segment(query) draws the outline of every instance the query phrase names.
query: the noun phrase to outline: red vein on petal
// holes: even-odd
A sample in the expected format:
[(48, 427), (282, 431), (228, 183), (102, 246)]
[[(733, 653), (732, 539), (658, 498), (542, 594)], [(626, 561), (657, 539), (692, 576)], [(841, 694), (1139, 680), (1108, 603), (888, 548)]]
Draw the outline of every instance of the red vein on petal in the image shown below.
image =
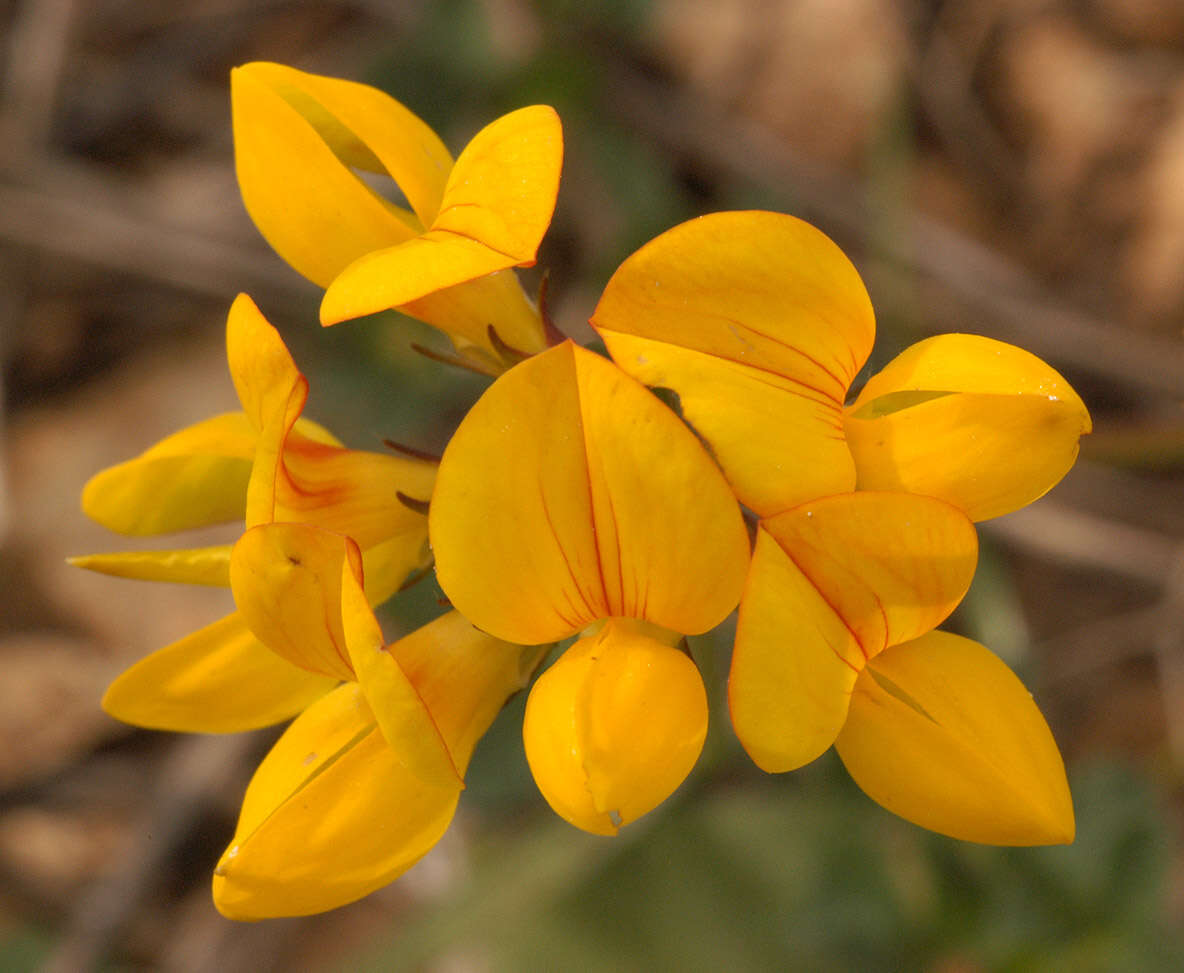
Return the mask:
[[(786, 375), (767, 366), (747, 360), (723, 356), (674, 341), (621, 331), (606, 327), (596, 327), (597, 332), (621, 335), (625, 337), (636, 337), (688, 351), (747, 369), (755, 374), (750, 378), (777, 390), (796, 395), (817, 405), (841, 409), (845, 395), (845, 388), (842, 397), (830, 394), (825, 390), (793, 376)], [(816, 394), (816, 397), (796, 392), (785, 387), (787, 383)], [(778, 381), (770, 381), (760, 377), (765, 375), (774, 376)]]
[[(592, 480), (591, 463), (591, 450), (584, 413), (584, 404), (574, 344), (571, 353), (572, 375), (575, 385), (575, 392), (577, 400), (577, 412), (580, 422), (579, 434), (583, 445), (585, 482), (588, 492), (588, 507), (592, 521), (590, 526), (593, 534), (593, 549), (596, 560), (596, 568), (600, 583), (600, 589), (606, 609), (610, 607), (610, 602), (601, 555), (596, 519), (596, 510)], [(593, 619), (600, 617), (594, 611)], [(618, 537), (618, 560), (620, 554)], [(610, 492), (606, 486), (606, 495)]]
[[(438, 228), (434, 224), (430, 232), (444, 234), (473, 243), (511, 262), (511, 266), (517, 265), (532, 258), (528, 256), (526, 257), (504, 251), (490, 245), (484, 241), (464, 233), (445, 228)], [(453, 204), (449, 209), (459, 208), (463, 206), (484, 208), (477, 204)], [(424, 240), (431, 243), (441, 243), (445, 241), (434, 240), (429, 236), (424, 236)]]
[[(807, 572), (803, 568), (791, 552), (787, 550), (778, 542), (777, 546), (784, 552), (802, 576), (807, 580), (823, 602), (827, 605), (847, 630), (858, 647), (866, 662), (870, 657), (858, 634), (845, 617), (827, 597)], [(840, 655), (840, 659), (857, 671), (858, 669)]]
[(842, 390), (842, 394), (844, 398), (850, 381), (841, 378), (819, 360), (801, 349), (782, 340), (735, 319), (725, 317), (724, 319), (749, 332), (768, 341), (776, 346), (781, 348), (804, 359), (826, 375)]
[[(577, 579), (576, 573), (569, 559), (568, 554), (552, 519), (546, 499), (541, 477), (538, 481), (540, 503), (546, 523), (554, 539), (561, 558), (567, 570), (572, 586), (579, 594), (584, 603), (584, 607), (588, 614), (588, 620), (592, 621), (599, 617)], [(571, 602), (571, 597), (566, 587), (562, 587), (572, 607), (578, 610), (578, 606)], [(556, 607), (552, 606), (559, 618), (567, 623)], [(597, 555), (599, 570), (599, 555)]]

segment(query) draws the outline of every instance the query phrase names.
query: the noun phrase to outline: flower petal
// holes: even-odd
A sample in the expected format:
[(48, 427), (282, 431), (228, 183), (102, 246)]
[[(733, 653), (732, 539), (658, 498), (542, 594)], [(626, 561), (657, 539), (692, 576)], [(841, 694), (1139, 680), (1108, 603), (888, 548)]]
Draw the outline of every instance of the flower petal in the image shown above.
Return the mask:
[(480, 628), (516, 643), (537, 644), (561, 638), (609, 612), (600, 582), (582, 432), (573, 347), (565, 345), (525, 361), (499, 378), (479, 399), (452, 437), (441, 462), (429, 512), (429, 529), (439, 583), (453, 604)]
[(427, 227), (437, 215), (453, 160), (446, 147), (430, 127), (400, 103), (379, 89), (350, 81), (302, 72), (288, 66), (267, 62), (253, 62), (232, 72), (232, 91), (236, 75), (243, 74), (268, 86), (292, 105), (317, 132), (333, 152), (349, 166), (389, 175), (409, 202), (420, 222)]
[(366, 591), (371, 605), (380, 605), (407, 584), (414, 573), (424, 571), (431, 565), (431, 557), (427, 547), (425, 517), (423, 523), (412, 536), (406, 532), (398, 534), (389, 540), (362, 551), (362, 557)]
[(397, 246), (367, 254), (350, 265), (325, 292), (320, 311), (322, 324), (328, 325), (394, 307), (464, 341), (493, 351), (486, 331), (492, 324), (504, 342), (528, 354), (546, 347), (538, 312), (527, 300), (514, 274), (505, 272), (490, 281), (489, 276), (513, 265), (503, 254), (469, 238), (433, 230)]
[(488, 389), (457, 430), (442, 459), (428, 520), (440, 584), (455, 606), (480, 628), (513, 642), (535, 644), (560, 639), (603, 617), (618, 616), (644, 619), (685, 634), (703, 632), (723, 619), (737, 601), (749, 552), (741, 514), (720, 473), (689, 430), (655, 398), (605, 360), (568, 342), (515, 366)]
[(787, 554), (764, 528), (760, 528), (741, 606), (728, 686), (730, 710), (734, 731), (753, 761), (768, 773), (792, 770), (809, 762), (830, 748), (846, 717), (848, 698), (863, 659), (852, 633)]
[(275, 480), (275, 507), (273, 516), (276, 520), (314, 523), (324, 529), (351, 536), (363, 549), (401, 535), (417, 559), (428, 534), (426, 516), (398, 501), (398, 493), (426, 502), (431, 496), (437, 467), (434, 461), (327, 446), (289, 436), (283, 449), (283, 469)]
[(940, 497), (963, 509), (976, 522), (1008, 513), (1042, 496), (1071, 468), (1077, 456), (1079, 437), (1091, 430), (1088, 410), (1068, 383), (1043, 361), (1016, 347), (975, 335), (947, 334), (912, 345), (869, 381), (845, 417), (846, 435), (857, 465), (859, 488), (901, 490)]
[(464, 773), (477, 743), (510, 697), (524, 687), (550, 647), (526, 648), (497, 639), (478, 630), (457, 611), (445, 614), (392, 644), (389, 650), (422, 699), (448, 748), (457, 771)]
[(464, 777), (453, 764), (450, 753), (423, 699), (385, 644), (381, 629), (369, 605), (354, 567), (342, 551), (341, 606), (342, 626), (351, 664), (369, 705), (388, 744), (393, 747), (404, 767), (425, 783), (437, 786), (461, 785)]
[(552, 217), (558, 191), (563, 151), (562, 129), (557, 113), (550, 106), (536, 105), (510, 112), (479, 131), (461, 153), (449, 177), (438, 214), (430, 228), (474, 240), (504, 255), (508, 266), (531, 266)]
[[(254, 223), (276, 252), (298, 272), (323, 288), (358, 257), (413, 237), (418, 230), (391, 204), (380, 197), (342, 163), (317, 126), (328, 129), (328, 111), (317, 111), (316, 97), (291, 84), (273, 88), (274, 78), (254, 64), (232, 71), (231, 84), (236, 171), (244, 204)], [(366, 161), (365, 152), (350, 152), (350, 161)], [(342, 146), (347, 139), (335, 139)]]
[(348, 558), (359, 575), (362, 569), (359, 550), (349, 539), (305, 525), (274, 523), (248, 529), (234, 546), (230, 568), (231, 587), (240, 613), (253, 633), (263, 644), (296, 666), (344, 680), (354, 679), (342, 626), (341, 606), (343, 562)]
[(371, 252), (351, 263), (327, 289), (322, 301), (320, 313), (322, 324), (328, 325), (403, 305), (439, 290), (466, 282), (512, 265), (504, 256), (478, 241), (441, 231), (432, 230), (394, 246)]
[(706, 736), (708, 713), (706, 695), (698, 670), (686, 654), (613, 621), (594, 636), (583, 638), (570, 648), (537, 681), (529, 696), (523, 728), (526, 755), (536, 782), (553, 810), (572, 824), (596, 834), (616, 834), (620, 827), (644, 815), (670, 796), (695, 766)]
[[(321, 308), (321, 323), (331, 324), (389, 308), (401, 307), (439, 291), (510, 267), (533, 265), (539, 244), (548, 227), (555, 204), (562, 158), (562, 133), (557, 114), (547, 106), (531, 106), (502, 117), (479, 132), (460, 155), (450, 175), (438, 215), (424, 235), (360, 256), (328, 286)], [(536, 328), (530, 347), (518, 346), (523, 351), (541, 350), (541, 328)], [(429, 321), (449, 333), (455, 329), (444, 321)], [(502, 339), (512, 344), (514, 337), (503, 332)], [(484, 343), (479, 333), (473, 343)]]
[(105, 712), (124, 722), (147, 728), (185, 732), (237, 732), (267, 726), (288, 719), (334, 688), (337, 680), (295, 667), (259, 643), (236, 612), (144, 658), (114, 680), (101, 701)]
[(885, 808), (923, 827), (964, 840), (1003, 845), (1069, 844), (1074, 838), (1074, 811), (1061, 757), (1050, 732), (1031, 695), (1002, 661), (976, 642), (943, 632), (936, 632), (892, 648), (873, 660), (858, 679), (846, 724), (836, 742), (840, 757), (859, 786)]
[[(248, 420), (257, 435), (272, 425), (276, 414), (284, 414), (303, 378), (277, 330), (266, 319), (248, 295), (240, 293), (233, 302), (228, 314), (226, 332), (228, 367), (239, 399)], [(305, 381), (302, 391), (307, 395), (307, 385)]]
[(854, 493), (815, 500), (763, 522), (741, 607), (729, 681), (729, 698), (734, 728), (744, 747), (761, 768), (773, 773), (793, 769), (819, 756), (831, 745), (845, 718), (848, 694), (858, 672), (887, 646), (919, 636), (943, 621), (963, 597), (973, 576), (977, 557), (977, 538), (972, 524), (959, 510), (937, 499), (906, 494)]
[(82, 492), (82, 509), (88, 517), (109, 529), (126, 535), (147, 536), (242, 519), (255, 442), (255, 433), (243, 413), (228, 413), (200, 422), (162, 440), (136, 458), (102, 471), (89, 480)]
[(247, 492), (246, 521), (248, 527), (275, 520), (277, 481), (280, 477), (282, 453), (286, 439), (300, 415), (308, 395), (308, 382), (298, 370), (278, 332), (265, 318), (247, 295), (241, 293), (232, 304), (227, 320), (227, 357), (232, 378), (245, 413), (257, 432), (255, 458)]
[(442, 836), (453, 816), (460, 791), (459, 783), (444, 787), (428, 785), (408, 771), (380, 732), (359, 686), (347, 683), (308, 708), (287, 730), (261, 764), (248, 787), (235, 836), (216, 869), (213, 885), (214, 903), (227, 918), (246, 919), (301, 915), (332, 909), (362, 897), (394, 879), (422, 857)]
[(685, 419), (707, 440), (741, 501), (764, 516), (814, 497), (853, 489), (854, 469), (842, 438), (842, 408), (848, 388), (869, 353), (875, 333), (871, 304), (857, 272), (838, 248), (819, 231), (794, 217), (764, 212), (714, 213), (688, 222), (659, 236), (625, 261), (610, 281), (592, 319), (617, 364), (646, 385), (673, 389), (678, 394)]
[(941, 624), (965, 594), (976, 570), (978, 537), (972, 525), (962, 512), (942, 501), (907, 494), (862, 492), (818, 499), (763, 522), (763, 526), (846, 623), (861, 648), (864, 660), (875, 656), (883, 647), (914, 638)]
[(137, 551), (72, 557), (67, 561), (74, 566), (104, 574), (131, 579), (216, 586), (229, 586), (229, 565), (231, 544), (198, 549), (155, 551)]
[(536, 354), (548, 346), (538, 308), (525, 294), (514, 270), (503, 270), (453, 286), (434, 291), (421, 298), (399, 306), (401, 312), (432, 325), (450, 337), (455, 345), (462, 350), (472, 344), (491, 354), (495, 362), (504, 361), (503, 348), (495, 345), (490, 336), (490, 328), (496, 333), (500, 344), (523, 355)]
[(244, 294), (240, 296), (231, 308), (227, 330), (228, 358), (241, 401), (258, 434), (254, 465), (248, 486), (246, 519), (249, 527), (278, 520), (315, 523), (322, 528), (351, 536), (364, 549), (402, 535), (413, 557), (418, 558), (426, 533), (426, 519), (397, 500), (398, 493), (425, 500), (430, 496), (436, 467), (433, 461), (340, 448), (295, 430), (309, 428), (297, 421), (307, 395), (307, 382), (297, 368), (278, 333)]

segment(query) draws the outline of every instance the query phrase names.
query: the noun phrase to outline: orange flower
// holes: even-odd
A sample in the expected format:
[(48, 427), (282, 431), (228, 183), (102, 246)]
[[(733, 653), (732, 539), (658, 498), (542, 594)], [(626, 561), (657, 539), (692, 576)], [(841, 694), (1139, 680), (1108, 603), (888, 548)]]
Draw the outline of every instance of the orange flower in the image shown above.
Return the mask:
[[(425, 499), (432, 487), (436, 465), (422, 460), (346, 449), (324, 429), (300, 417), (307, 394), (307, 381), (296, 368), (279, 335), (244, 294), (232, 305), (227, 324), (228, 360), (243, 411), (215, 417), (176, 433), (134, 459), (96, 474), (83, 490), (83, 510), (92, 519), (124, 534), (149, 535), (244, 518), (248, 527), (277, 520), (312, 523), (355, 538), (368, 565), (371, 597), (378, 603), (391, 595), (411, 572), (426, 565), (426, 517), (394, 500), (398, 493)], [(332, 688), (337, 680), (293, 666), (259, 643), (238, 611), (148, 656), (116, 678), (104, 696), (103, 707), (116, 718), (141, 726), (182, 731), (227, 732), (267, 725), (290, 718)], [(230, 585), (230, 544), (210, 548), (94, 555), (71, 559), (78, 566), (127, 578), (212, 585)]]
[(972, 522), (952, 505), (934, 498), (898, 493), (861, 492), (820, 498), (762, 522), (740, 610), (729, 682), (730, 709), (736, 733), (755, 762), (767, 772), (790, 771), (814, 759), (834, 744), (856, 782), (880, 804), (923, 826), (961, 839), (1000, 844), (1069, 843), (1074, 835), (1074, 815), (1063, 764), (1052, 735), (1026, 688), (994, 654), (972, 641), (934, 630), (963, 598), (976, 569), (977, 541)]
[(851, 407), (845, 405), (852, 384), (869, 356), (874, 338), (874, 313), (859, 275), (837, 246), (817, 229), (788, 215), (764, 212), (728, 212), (699, 217), (664, 233), (627, 259), (610, 280), (592, 319), (617, 364), (644, 384), (676, 391), (685, 420), (707, 441), (742, 503), (766, 517), (811, 499), (856, 489), (901, 490), (948, 499), (977, 521), (1017, 509), (1049, 490), (1075, 462), (1080, 436), (1090, 430), (1089, 412), (1067, 382), (1048, 365), (1018, 348), (975, 335), (943, 335), (915, 344), (869, 381)]
[[(554, 209), (562, 157), (562, 135), (557, 114), (547, 106), (531, 106), (502, 117), (478, 133), (455, 162), (429, 126), (384, 92), (357, 83), (310, 74), (277, 64), (256, 62), (231, 72), (237, 178), (248, 213), (272, 246), (296, 270), (326, 290), (320, 313), (326, 325), (393, 307), (434, 326), (486, 362), (506, 367), (505, 346), (527, 355), (547, 347), (542, 320), (509, 268), (532, 265)], [(392, 201), (380, 195), (357, 171), (388, 177), (404, 200)]]
[(229, 918), (248, 919), (309, 914), (345, 905), (392, 881), (428, 852), (451, 824), (474, 747), (510, 695), (524, 685), (543, 653), (511, 645), (478, 631), (454, 611), (387, 646), (362, 585), (362, 554), (350, 539), (307, 524), (271, 523), (249, 529), (234, 547), (230, 576), (237, 603), (253, 634), (280, 658), (342, 684), (302, 712), (263, 760), (248, 787), (234, 837), (214, 872), (214, 904)]
[(673, 228), (627, 259), (609, 283), (593, 319), (616, 363), (641, 381), (677, 392), (682, 414), (710, 446), (739, 498), (763, 518), (742, 602), (728, 690), (733, 724), (746, 749), (762, 769), (781, 772), (803, 765), (834, 744), (858, 783), (880, 803), (931, 829), (971, 840), (1011, 844), (1072, 841), (1073, 812), (1060, 754), (1031, 696), (999, 660), (977, 643), (933, 631), (965, 595), (975, 568), (976, 540), (972, 522), (1016, 509), (1045, 493), (1071, 466), (1090, 423), (1084, 404), (1056, 372), (1026, 351), (973, 335), (943, 335), (915, 345), (869, 380), (851, 407), (846, 398), (871, 349), (875, 327), (870, 302), (855, 268), (828, 238), (800, 220), (771, 212), (716, 213)]
[(493, 383), (461, 423), (442, 460), (428, 518), (439, 582), (454, 605), (481, 629), (513, 642), (536, 644), (585, 634), (537, 683), (531, 693), (524, 732), (528, 758), (542, 792), (561, 815), (586, 830), (609, 834), (656, 805), (678, 785), (695, 763), (706, 732), (707, 699), (692, 662), (674, 647), (681, 635), (704, 632), (724, 619), (738, 599), (750, 551), (740, 512), (716, 466), (687, 428), (651, 394), (600, 356), (566, 343), (517, 365)]

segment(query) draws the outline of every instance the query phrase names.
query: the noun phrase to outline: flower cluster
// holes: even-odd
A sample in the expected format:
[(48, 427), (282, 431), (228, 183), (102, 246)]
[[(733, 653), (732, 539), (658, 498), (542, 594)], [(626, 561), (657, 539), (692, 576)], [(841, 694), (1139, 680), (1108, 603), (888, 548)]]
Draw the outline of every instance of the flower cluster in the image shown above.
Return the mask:
[[(707, 733), (708, 697), (684, 637), (708, 632), (739, 610), (727, 692), (733, 729), (754, 763), (771, 774), (803, 766), (834, 746), (854, 780), (879, 804), (921, 826), (965, 840), (1018, 846), (1072, 841), (1075, 821), (1061, 757), (1039, 710), (1016, 676), (983, 645), (938, 629), (968, 591), (978, 557), (975, 524), (1040, 498), (1070, 469), (1091, 420), (1065, 379), (1033, 355), (982, 336), (945, 334), (911, 346), (849, 397), (874, 343), (874, 312), (856, 269), (824, 234), (791, 216), (762, 212), (713, 213), (669, 230), (628, 258), (609, 281), (591, 319), (608, 357), (561, 339), (522, 289), (512, 268), (533, 264), (555, 204), (562, 154), (560, 123), (550, 107), (525, 107), (490, 124), (453, 160), (433, 131), (401, 105), (373, 88), (258, 62), (232, 72), (236, 168), (247, 212), (291, 267), (323, 287), (323, 325), (394, 307), (445, 332), (461, 360), (497, 377), (461, 422), (440, 460), (350, 450), (302, 415), (308, 387), (276, 332), (245, 295), (233, 302), (227, 325), (228, 362), (243, 411), (200, 422), (95, 477), (83, 493), (84, 512), (113, 530), (142, 536), (241, 519), (245, 530), (233, 546), (78, 557), (79, 566), (126, 577), (230, 586), (235, 613), (148, 657), (117, 678), (103, 701), (110, 714), (139, 726), (225, 733), (295, 718), (252, 777), (234, 837), (214, 872), (214, 902), (227, 917), (252, 918), (313, 913), (353, 901), (401, 874), (440, 838), (453, 816), (473, 748), (508, 697), (526, 686), (553, 645), (574, 638), (531, 686), (522, 730), (527, 758), (540, 791), (559, 815), (586, 831), (611, 835), (665, 801), (694, 768)], [(432, 566), (454, 610), (387, 645), (372, 608)]]

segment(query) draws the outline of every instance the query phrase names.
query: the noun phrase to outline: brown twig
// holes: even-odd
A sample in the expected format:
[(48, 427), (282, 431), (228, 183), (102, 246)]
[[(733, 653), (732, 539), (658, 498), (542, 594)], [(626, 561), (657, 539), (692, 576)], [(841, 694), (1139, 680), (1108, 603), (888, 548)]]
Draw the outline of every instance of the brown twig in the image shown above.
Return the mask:
[(1153, 643), (1158, 667), (1168, 742), (1176, 770), (1184, 770), (1184, 543), (1176, 547), (1171, 568), (1166, 579), (1165, 589), (1159, 606), (1156, 629)]
[(1165, 585), (1178, 555), (1177, 543), (1163, 534), (1100, 517), (1045, 499), (1036, 504), (980, 525), (983, 532), (1001, 539), (1010, 545), (1079, 567), (1094, 570), (1105, 570), (1126, 578), (1146, 583), (1158, 589)]
[(298, 277), (262, 247), (249, 247), (213, 237), (191, 228), (165, 225), (154, 219), (136, 214), (148, 210), (147, 201), (129, 192), (120, 192), (105, 180), (61, 167), (35, 187), (0, 184), (0, 238), (26, 247), (163, 282), (203, 295), (229, 300), (237, 288), (267, 299), (307, 310), (307, 299), (300, 299), (301, 292), (313, 293), (311, 286), (305, 289)]
[(67, 53), (71, 24), (74, 18), (75, 0), (39, 0), (18, 5), (7, 39), (7, 68), (4, 80), (3, 148), (9, 156), (22, 161), (36, 160), (45, 152)]

